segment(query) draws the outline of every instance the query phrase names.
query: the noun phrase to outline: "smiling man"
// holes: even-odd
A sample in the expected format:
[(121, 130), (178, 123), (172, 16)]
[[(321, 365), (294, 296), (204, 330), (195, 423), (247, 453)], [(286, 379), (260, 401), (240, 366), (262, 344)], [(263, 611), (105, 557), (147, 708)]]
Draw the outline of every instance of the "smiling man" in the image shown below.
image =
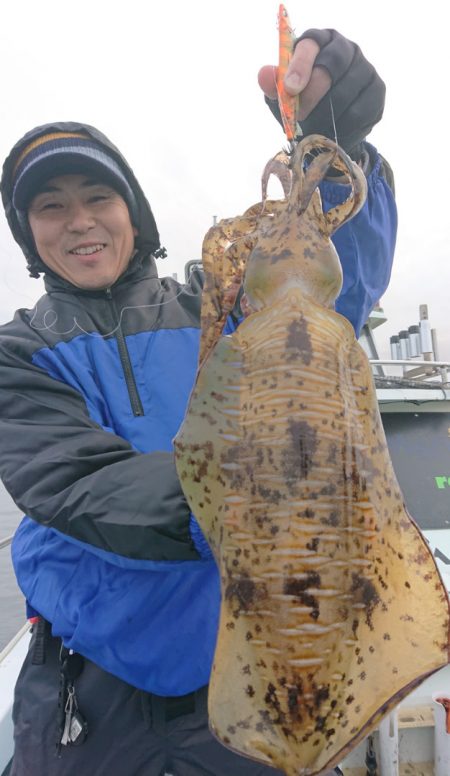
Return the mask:
[(127, 205), (122, 196), (109, 185), (83, 175), (73, 174), (50, 179), (32, 199), (28, 208), (28, 219), (38, 253), (48, 268), (78, 288), (87, 289), (105, 288), (113, 285), (127, 268), (134, 252), (134, 242), (137, 232), (131, 221)]
[[(15, 573), (35, 622), (30, 650), (17, 683), (14, 709), (15, 753), (10, 776), (161, 776), (168, 772), (180, 776), (269, 776), (281, 773), (225, 749), (209, 732), (206, 701), (220, 606), (220, 585), (215, 562), (187, 505), (175, 471), (172, 441), (181, 423), (196, 374), (201, 293), (198, 275), (184, 287), (171, 278), (158, 278), (155, 259), (162, 253), (153, 213), (130, 167), (112, 143), (95, 128), (72, 122), (37, 127), (18, 142), (5, 161), (1, 186), (5, 210), (12, 233), (24, 252), (32, 277), (43, 275), (46, 292), (33, 310), (18, 310), (13, 321), (0, 328), (0, 471), (4, 484), (25, 516), (13, 541)], [(361, 162), (368, 179), (368, 202), (356, 218), (336, 233), (336, 243), (343, 266), (344, 286), (337, 306), (358, 331), (389, 281), (396, 230), (395, 205), (380, 156), (363, 138), (382, 114), (384, 85), (356, 46), (332, 31), (314, 31), (297, 45), (295, 67), (305, 67), (310, 112), (308, 132), (329, 131), (320, 109), (324, 79), (315, 92), (315, 63), (340, 71), (336, 89), (331, 77), (326, 80), (340, 122), (351, 114), (348, 150)], [(348, 191), (332, 179), (321, 188), (325, 207), (344, 200)]]
[[(132, 222), (138, 219), (136, 198), (119, 164), (85, 132), (48, 132), (30, 142), (20, 153), (13, 171), (13, 205), (25, 234), (31, 232), (37, 253), (48, 268), (77, 287), (86, 289), (103, 288), (113, 285), (126, 269), (134, 253), (137, 228)], [(57, 176), (58, 170), (65, 174)]]

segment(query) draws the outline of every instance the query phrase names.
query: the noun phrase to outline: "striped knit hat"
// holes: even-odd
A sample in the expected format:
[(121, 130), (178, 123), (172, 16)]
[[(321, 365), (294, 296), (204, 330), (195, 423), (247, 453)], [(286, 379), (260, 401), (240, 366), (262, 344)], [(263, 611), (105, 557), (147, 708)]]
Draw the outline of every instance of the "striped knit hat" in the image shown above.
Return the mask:
[(75, 132), (51, 132), (35, 139), (25, 147), (18, 158), (13, 173), (13, 184), (12, 203), (18, 214), (25, 214), (32, 199), (39, 191), (43, 184), (50, 179), (61, 175), (72, 174), (87, 174), (109, 185), (121, 195), (127, 204), (132, 222), (138, 227), (138, 205), (135, 196), (123, 171), (115, 159), (107, 153), (103, 147), (86, 134)]

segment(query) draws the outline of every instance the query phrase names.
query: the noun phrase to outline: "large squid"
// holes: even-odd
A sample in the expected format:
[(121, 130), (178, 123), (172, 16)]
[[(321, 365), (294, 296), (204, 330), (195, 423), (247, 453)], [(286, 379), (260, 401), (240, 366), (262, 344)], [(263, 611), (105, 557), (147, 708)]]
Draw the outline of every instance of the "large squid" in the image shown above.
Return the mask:
[[(184, 492), (213, 550), (220, 571), (222, 596), (221, 616), (209, 694), (210, 725), (217, 737), (232, 749), (295, 776), (319, 774), (334, 766), (415, 686), (449, 661), (449, 601), (427, 542), (407, 512), (388, 454), (369, 363), (348, 321), (333, 310), (342, 282), (342, 268), (329, 236), (363, 206), (366, 193), (365, 176), (335, 143), (316, 135), (299, 144), (292, 162), (292, 183), (285, 200), (260, 202), (238, 218), (221, 221), (204, 237), (203, 260), (206, 277), (202, 313), (202, 337), (198, 375), (184, 422), (175, 440), (177, 467)], [(331, 164), (350, 184), (349, 199), (324, 214), (317, 186)], [(246, 318), (231, 336), (222, 337), (222, 329), (243, 281)]]

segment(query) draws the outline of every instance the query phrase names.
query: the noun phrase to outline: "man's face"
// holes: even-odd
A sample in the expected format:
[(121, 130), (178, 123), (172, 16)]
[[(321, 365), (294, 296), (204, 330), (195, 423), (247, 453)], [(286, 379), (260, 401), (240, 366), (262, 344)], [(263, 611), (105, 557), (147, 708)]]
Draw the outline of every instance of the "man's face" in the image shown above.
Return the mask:
[(117, 280), (127, 267), (134, 252), (134, 239), (137, 231), (132, 224), (127, 206), (123, 198), (111, 187), (85, 175), (68, 174), (50, 179), (32, 200), (28, 212), (29, 222), (39, 256), (46, 265), (64, 279), (82, 289), (101, 289), (109, 287)]

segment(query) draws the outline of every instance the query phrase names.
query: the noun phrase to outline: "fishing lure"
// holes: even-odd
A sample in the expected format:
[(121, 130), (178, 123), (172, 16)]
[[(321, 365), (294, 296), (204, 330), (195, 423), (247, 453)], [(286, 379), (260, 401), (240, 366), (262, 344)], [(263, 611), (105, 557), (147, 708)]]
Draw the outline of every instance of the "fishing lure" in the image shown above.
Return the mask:
[(280, 3), (278, 15), (279, 45), (279, 61), (276, 79), (276, 85), (278, 97), (278, 102), (284, 130), (288, 141), (292, 143), (299, 139), (300, 129), (297, 120), (297, 115), (299, 103), (299, 96), (294, 97), (287, 93), (284, 84), (284, 79), (291, 61), (294, 48), (294, 35), (287, 11), (284, 5)]

